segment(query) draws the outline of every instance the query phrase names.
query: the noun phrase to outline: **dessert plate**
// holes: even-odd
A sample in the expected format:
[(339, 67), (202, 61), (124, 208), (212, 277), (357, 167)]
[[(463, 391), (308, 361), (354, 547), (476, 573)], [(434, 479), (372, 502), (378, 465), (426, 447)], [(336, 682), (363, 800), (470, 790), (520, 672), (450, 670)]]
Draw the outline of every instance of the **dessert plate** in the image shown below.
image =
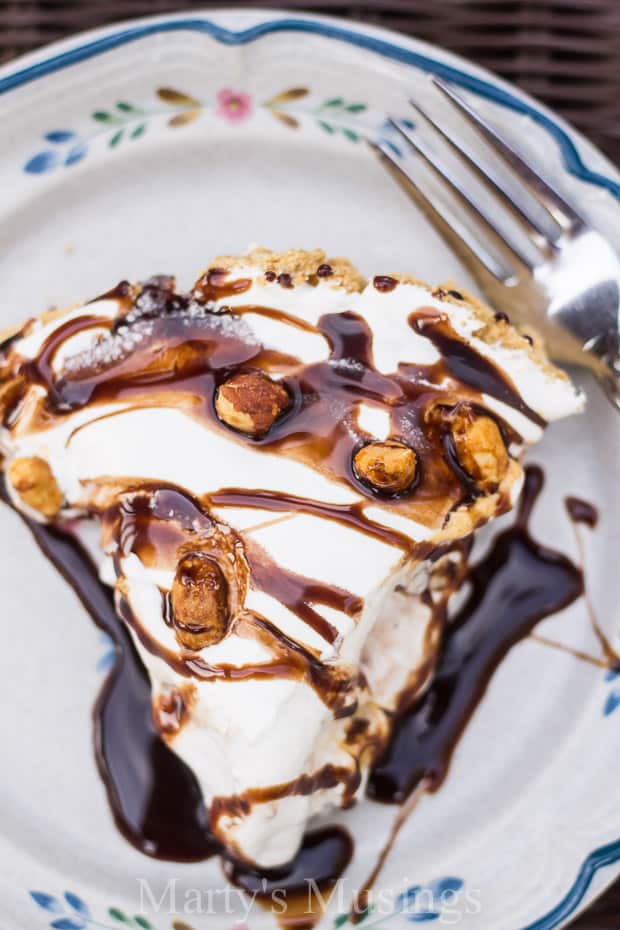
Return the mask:
[[(80, 36), (25, 58), (0, 71), (0, 115), (4, 132), (0, 164), (0, 268), (3, 284), (0, 327), (20, 322), (25, 315), (94, 295), (119, 278), (140, 279), (157, 270), (179, 274), (182, 286), (209, 255), (243, 250), (252, 239), (273, 248), (322, 246), (329, 253), (346, 253), (364, 271), (411, 271), (429, 280), (469, 280), (458, 262), (364, 144), (367, 138), (398, 144), (385, 123), (386, 112), (408, 116), (407, 96), (422, 96), (429, 111), (437, 104), (426, 77), (438, 73), (473, 95), (481, 109), (517, 139), (600, 229), (620, 248), (620, 180), (604, 157), (557, 118), (509, 86), (445, 52), (387, 32), (328, 19), (256, 11), (212, 12), (144, 20)], [(595, 613), (612, 644), (618, 642), (620, 587), (615, 556), (620, 503), (616, 482), (620, 426), (617, 416), (587, 381), (588, 414), (551, 427), (535, 455), (548, 479), (532, 520), (535, 537), (583, 563), (589, 596), (539, 626), (538, 633), (557, 647), (530, 638), (514, 648), (503, 662), (457, 748), (447, 782), (408, 811), (367, 801), (328, 820), (344, 824), (356, 838), (353, 860), (326, 908), (323, 926), (344, 927), (357, 890), (364, 885), (399, 818), (401, 827), (374, 884), (363, 926), (404, 927), (417, 921), (489, 930), (550, 930), (567, 922), (620, 872), (620, 790), (614, 771), (620, 745), (620, 679), (604, 667), (590, 614)], [(69, 588), (39, 553), (15, 514), (3, 509), (0, 559), (6, 633), (0, 661), (4, 706), (0, 727), (4, 753), (0, 776), (0, 926), (65, 929), (139, 927), (154, 930), (274, 926), (274, 917), (227, 883), (216, 860), (194, 864), (164, 863), (141, 855), (122, 838), (112, 819), (93, 754), (91, 710), (114, 658), (109, 644), (94, 627)], [(601, 514), (596, 529), (570, 523), (564, 504), (567, 494), (595, 503)]]

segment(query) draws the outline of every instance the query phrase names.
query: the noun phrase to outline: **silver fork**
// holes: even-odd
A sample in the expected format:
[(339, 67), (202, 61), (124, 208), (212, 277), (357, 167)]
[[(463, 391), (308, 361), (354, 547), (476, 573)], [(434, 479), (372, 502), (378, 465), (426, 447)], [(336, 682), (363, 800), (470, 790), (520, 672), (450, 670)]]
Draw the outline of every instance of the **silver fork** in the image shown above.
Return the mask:
[[(485, 295), (496, 309), (507, 312), (519, 322), (534, 325), (543, 336), (554, 359), (590, 368), (616, 408), (620, 411), (620, 260), (609, 243), (549, 181), (542, 178), (535, 167), (508, 142), (506, 138), (449, 85), (436, 77), (432, 82), (461, 116), (499, 157), (520, 184), (508, 185), (493, 165), (493, 158), (481, 157), (455, 130), (447, 128), (412, 99), (413, 108), (460, 160), (467, 170), (456, 170), (404, 122), (390, 118), (390, 123), (411, 151), (422, 159), (463, 207), (468, 218), (465, 224), (446, 204), (416, 178), (416, 173), (383, 141), (374, 145), (400, 181), (410, 188), (433, 223), (468, 266)], [(490, 210), (486, 198), (475, 195), (469, 182), (471, 172), (519, 225), (529, 240), (529, 249), (496, 222), (497, 209)], [(480, 230), (491, 244), (488, 248), (480, 237)]]

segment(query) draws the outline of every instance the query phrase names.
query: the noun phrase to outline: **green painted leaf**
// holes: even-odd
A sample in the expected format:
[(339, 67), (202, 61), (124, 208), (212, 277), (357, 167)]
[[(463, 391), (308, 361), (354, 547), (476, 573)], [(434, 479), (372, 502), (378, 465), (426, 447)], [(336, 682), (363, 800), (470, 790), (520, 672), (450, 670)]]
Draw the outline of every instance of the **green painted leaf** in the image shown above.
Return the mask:
[(124, 113), (132, 113), (136, 114), (138, 113), (142, 113), (143, 111), (131, 104), (125, 101), (120, 101), (116, 103), (116, 108), (120, 111)]
[(362, 103), (354, 103), (346, 106), (345, 108), (347, 112), (354, 113), (361, 113), (367, 109), (367, 105)]
[(336, 930), (341, 927), (348, 922), (349, 918), (349, 913), (344, 913), (337, 916), (334, 920), (333, 925)]
[(344, 106), (344, 98), (339, 97), (329, 99), (324, 102), (323, 106), (335, 108)]
[(116, 132), (113, 135), (110, 139), (108, 143), (109, 147), (113, 148), (117, 147), (120, 142), (121, 142), (124, 135), (124, 131), (125, 130), (121, 129)]
[(113, 919), (123, 923), (129, 924), (130, 922), (129, 918), (119, 909), (115, 907), (108, 908), (108, 915)]
[(328, 123), (324, 122), (326, 121), (319, 120), (318, 123), (321, 128), (330, 134), (333, 134), (335, 131), (334, 127)]
[(105, 123), (110, 123), (117, 122), (116, 118), (113, 115), (106, 111), (96, 111), (92, 113), (92, 118), (98, 122)]
[(136, 915), (133, 919), (135, 925), (139, 927), (143, 930), (155, 930), (152, 924), (144, 917), (140, 915)]
[(359, 136), (355, 131), (345, 128), (342, 131), (344, 136), (348, 139), (353, 142), (359, 142)]
[(147, 127), (145, 123), (141, 123), (133, 129), (130, 135), (131, 138), (134, 139), (140, 138), (145, 132)]

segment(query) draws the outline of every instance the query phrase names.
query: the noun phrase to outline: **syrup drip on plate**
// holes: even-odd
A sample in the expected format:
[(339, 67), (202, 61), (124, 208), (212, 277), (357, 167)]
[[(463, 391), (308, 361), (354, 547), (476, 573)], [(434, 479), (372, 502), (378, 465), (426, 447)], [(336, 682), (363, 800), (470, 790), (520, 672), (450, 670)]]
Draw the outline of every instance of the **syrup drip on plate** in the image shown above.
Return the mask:
[(565, 505), (569, 516), (574, 524), (585, 524), (593, 529), (598, 525), (599, 515), (597, 508), (592, 504), (577, 497), (570, 496), (565, 499)]
[[(598, 659), (587, 654), (574, 651), (576, 657), (592, 664), (600, 664), (615, 671), (620, 671), (620, 657), (605, 632), (600, 622), (589, 592), (585, 590), (585, 602), (592, 630), (599, 642), (603, 655), (603, 659)], [(570, 496), (565, 499), (565, 505), (568, 515), (572, 522), (581, 565), (585, 565), (585, 549), (581, 530), (584, 525), (593, 530), (598, 525), (599, 517), (598, 509), (592, 504), (577, 497)], [(565, 647), (566, 652), (570, 647)]]
[(353, 845), (349, 835), (342, 827), (332, 826), (307, 834), (302, 848), (293, 862), (284, 869), (263, 871), (235, 862), (226, 862), (225, 874), (232, 883), (252, 895), (264, 909), (270, 911), (284, 930), (292, 928), (313, 928), (323, 914), (324, 903), (333, 890), (338, 879), (346, 869), (352, 857)]
[[(111, 590), (100, 581), (95, 566), (76, 538), (51, 526), (36, 523), (18, 512), (28, 527), (41, 550), (71, 586), (97, 626), (112, 638), (116, 651), (115, 664), (100, 694), (93, 711), (95, 752), (100, 773), (107, 789), (108, 799), (118, 828), (131, 843), (147, 855), (178, 861), (201, 861), (220, 849), (209, 832), (208, 817), (197, 781), (189, 768), (164, 743), (155, 728), (152, 715), (150, 686), (145, 669), (135, 650), (128, 631), (116, 614)], [(2, 485), (2, 498), (8, 501)]]
[(531, 632), (539, 621), (572, 603), (584, 590), (582, 572), (566, 556), (540, 545), (530, 535), (527, 523), (544, 482), (542, 470), (531, 465), (527, 470), (524, 491), (515, 525), (496, 538), (490, 553), (471, 569), (467, 577), (471, 590), (466, 602), (447, 627), (442, 652), (433, 682), (427, 692), (398, 721), (389, 747), (372, 772), (369, 783), (369, 795), (376, 800), (402, 803), (422, 780), (426, 780), (431, 790), (439, 788), (446, 775), (452, 755), (460, 737), (501, 660), (512, 647)]

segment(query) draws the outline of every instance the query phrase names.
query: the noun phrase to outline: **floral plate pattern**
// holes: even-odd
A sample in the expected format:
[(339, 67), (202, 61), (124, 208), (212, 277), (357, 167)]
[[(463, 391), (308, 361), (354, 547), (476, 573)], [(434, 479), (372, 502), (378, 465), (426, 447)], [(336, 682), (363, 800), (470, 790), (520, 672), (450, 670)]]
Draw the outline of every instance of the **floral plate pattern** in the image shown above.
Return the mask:
[(93, 145), (102, 142), (111, 149), (143, 137), (152, 121), (164, 119), (169, 128), (179, 129), (210, 114), (235, 126), (251, 119), (257, 106), (289, 129), (299, 129), (302, 120), (312, 120), (327, 134), (340, 134), (350, 142), (357, 143), (364, 138), (385, 141), (398, 156), (402, 152), (391, 137), (395, 132), (384, 116), (373, 124), (368, 119), (368, 105), (362, 102), (346, 100), (338, 96), (315, 100), (308, 87), (290, 87), (263, 101), (255, 101), (249, 92), (227, 88), (218, 89), (212, 99), (199, 99), (171, 87), (158, 87), (154, 95), (158, 104), (166, 104), (166, 109), (158, 109), (146, 102), (139, 106), (132, 102), (118, 101), (106, 110), (97, 110), (90, 114), (94, 126), (90, 132), (79, 133), (72, 129), (51, 129), (44, 134), (42, 142), (48, 144), (26, 161), (22, 169), (29, 174), (42, 174), (61, 167), (69, 168), (84, 159)]

